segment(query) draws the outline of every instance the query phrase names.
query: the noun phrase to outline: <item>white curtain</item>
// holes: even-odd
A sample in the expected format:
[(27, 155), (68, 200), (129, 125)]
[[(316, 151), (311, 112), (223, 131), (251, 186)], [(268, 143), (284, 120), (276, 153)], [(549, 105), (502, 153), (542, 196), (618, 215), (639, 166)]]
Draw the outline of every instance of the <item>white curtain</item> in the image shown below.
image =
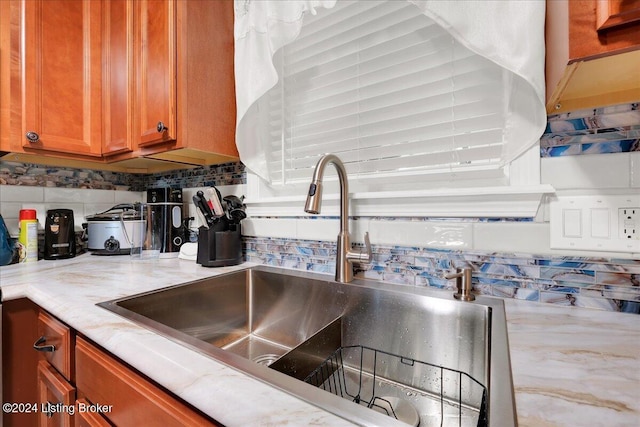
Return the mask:
[[(541, 0), (479, 1), (407, 0), (417, 6), (422, 13), (435, 21), (449, 32), (456, 40), (475, 53), (492, 61), (508, 71), (504, 80), (504, 96), (508, 97), (504, 134), (506, 142), (502, 160), (509, 162), (524, 152), (538, 141), (546, 125), (544, 82), (544, 28), (545, 2)], [(337, 0), (235, 0), (235, 67), (237, 110), (237, 126), (236, 141), (241, 160), (249, 170), (266, 180), (270, 177), (268, 161), (269, 140), (264, 130), (260, 99), (278, 82), (278, 74), (273, 63), (273, 56), (278, 49), (296, 39), (302, 27), (305, 13), (315, 13), (316, 7), (332, 8)]]

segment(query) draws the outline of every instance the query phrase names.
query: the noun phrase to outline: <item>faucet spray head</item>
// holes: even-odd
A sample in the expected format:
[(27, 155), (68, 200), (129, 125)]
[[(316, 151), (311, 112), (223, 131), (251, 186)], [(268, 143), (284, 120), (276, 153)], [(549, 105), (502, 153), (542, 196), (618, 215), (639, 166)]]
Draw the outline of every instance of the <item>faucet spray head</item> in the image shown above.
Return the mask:
[(310, 185), (306, 201), (304, 210), (308, 213), (313, 214), (319, 214), (321, 209), (322, 189), (322, 182), (318, 180), (314, 180)]

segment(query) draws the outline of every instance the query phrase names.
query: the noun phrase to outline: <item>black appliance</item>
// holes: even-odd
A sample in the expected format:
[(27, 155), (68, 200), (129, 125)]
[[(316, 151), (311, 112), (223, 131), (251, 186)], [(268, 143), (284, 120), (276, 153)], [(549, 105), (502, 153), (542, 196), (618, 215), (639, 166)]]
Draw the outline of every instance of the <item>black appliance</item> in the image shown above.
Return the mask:
[(153, 223), (158, 229), (156, 230), (162, 241), (160, 253), (160, 258), (178, 257), (180, 248), (186, 240), (186, 232), (183, 221), (183, 208), (182, 189), (162, 188), (153, 188), (147, 190), (147, 206), (150, 208), (152, 217), (159, 219)]
[(76, 245), (73, 210), (67, 209), (53, 209), (47, 211), (45, 222), (44, 243), (44, 259), (48, 260), (63, 259), (75, 257), (76, 253)]

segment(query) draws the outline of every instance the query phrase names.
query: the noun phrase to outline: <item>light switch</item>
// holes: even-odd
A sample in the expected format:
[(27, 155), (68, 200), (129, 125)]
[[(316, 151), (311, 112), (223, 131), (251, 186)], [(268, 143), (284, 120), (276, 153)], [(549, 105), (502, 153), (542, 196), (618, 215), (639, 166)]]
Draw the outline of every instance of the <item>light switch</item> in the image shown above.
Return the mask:
[[(629, 255), (635, 260), (640, 252), (640, 238), (634, 238), (634, 234), (640, 234), (640, 194), (636, 192), (632, 194), (598, 195), (556, 195), (550, 201), (549, 223), (550, 233), (550, 248), (584, 251), (614, 252), (624, 257)], [(629, 220), (629, 211), (632, 217), (636, 208), (638, 212), (637, 219)]]
[(591, 236), (597, 238), (604, 238), (608, 239), (610, 236), (610, 210), (605, 208), (595, 208), (591, 210)]
[(578, 238), (582, 236), (582, 211), (579, 209), (563, 209), (563, 233), (564, 237), (578, 237)]

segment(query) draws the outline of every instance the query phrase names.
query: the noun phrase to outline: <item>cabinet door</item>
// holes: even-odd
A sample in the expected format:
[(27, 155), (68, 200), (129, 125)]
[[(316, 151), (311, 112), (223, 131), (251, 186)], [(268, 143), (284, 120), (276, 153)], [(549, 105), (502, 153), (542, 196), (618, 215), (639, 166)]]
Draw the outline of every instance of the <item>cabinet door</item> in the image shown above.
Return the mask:
[[(38, 398), (38, 356), (32, 347), (33, 343), (33, 338), (37, 333), (39, 307), (27, 299), (23, 299), (4, 301), (2, 305), (2, 370), (3, 402), (13, 402), (17, 403), (36, 402)], [(34, 413), (23, 412), (7, 413), (1, 414), (5, 426), (36, 427), (38, 420), (38, 415)]]
[(132, 145), (133, 81), (133, 48), (134, 44), (133, 17), (133, 3), (129, 0), (111, 0), (104, 2), (102, 11), (104, 27), (103, 48), (104, 67), (103, 71), (104, 123), (103, 155), (107, 155), (131, 151)]
[(72, 416), (75, 412), (75, 390), (47, 361), (40, 361), (38, 365), (38, 383), (39, 423), (39, 427), (58, 426), (70, 427), (72, 424)]
[[(568, 26), (569, 34), (569, 58), (573, 61), (583, 59), (591, 59), (612, 54), (633, 50), (640, 48), (640, 0), (573, 0), (568, 2), (569, 14)], [(551, 2), (547, 2), (552, 7), (557, 7)]]
[(23, 9), (23, 61), (22, 74), (23, 84), (22, 127), (23, 147), (69, 153), (101, 156), (101, 122), (102, 118), (101, 101), (101, 2), (88, 0), (24, 0), (21, 5)]
[(600, 33), (612, 29), (621, 28), (628, 25), (634, 25), (637, 32), (640, 27), (640, 0), (598, 0), (596, 6), (597, 28)]
[(80, 410), (82, 407), (86, 408), (92, 405), (85, 399), (83, 398), (76, 401), (76, 407), (78, 411), (75, 416), (76, 417), (75, 422), (76, 427), (109, 427), (112, 425), (96, 411)]
[(196, 427), (217, 426), (215, 422), (204, 417), (148, 381), (143, 377), (82, 338), (78, 338), (76, 342), (76, 383), (79, 396), (92, 402), (100, 403), (107, 412), (101, 414), (113, 424), (124, 426), (138, 426), (149, 425), (185, 427), (190, 426)]
[(142, 147), (176, 139), (176, 19), (175, 15), (176, 7), (174, 0), (141, 0), (135, 2), (137, 34), (136, 47), (136, 104), (134, 110), (136, 124), (135, 129), (138, 146)]
[(38, 351), (42, 359), (45, 360), (61, 373), (67, 380), (73, 381), (73, 367), (74, 363), (73, 358), (73, 334), (70, 328), (58, 320), (41, 310), (38, 317), (38, 333), (34, 340), (34, 350)]

